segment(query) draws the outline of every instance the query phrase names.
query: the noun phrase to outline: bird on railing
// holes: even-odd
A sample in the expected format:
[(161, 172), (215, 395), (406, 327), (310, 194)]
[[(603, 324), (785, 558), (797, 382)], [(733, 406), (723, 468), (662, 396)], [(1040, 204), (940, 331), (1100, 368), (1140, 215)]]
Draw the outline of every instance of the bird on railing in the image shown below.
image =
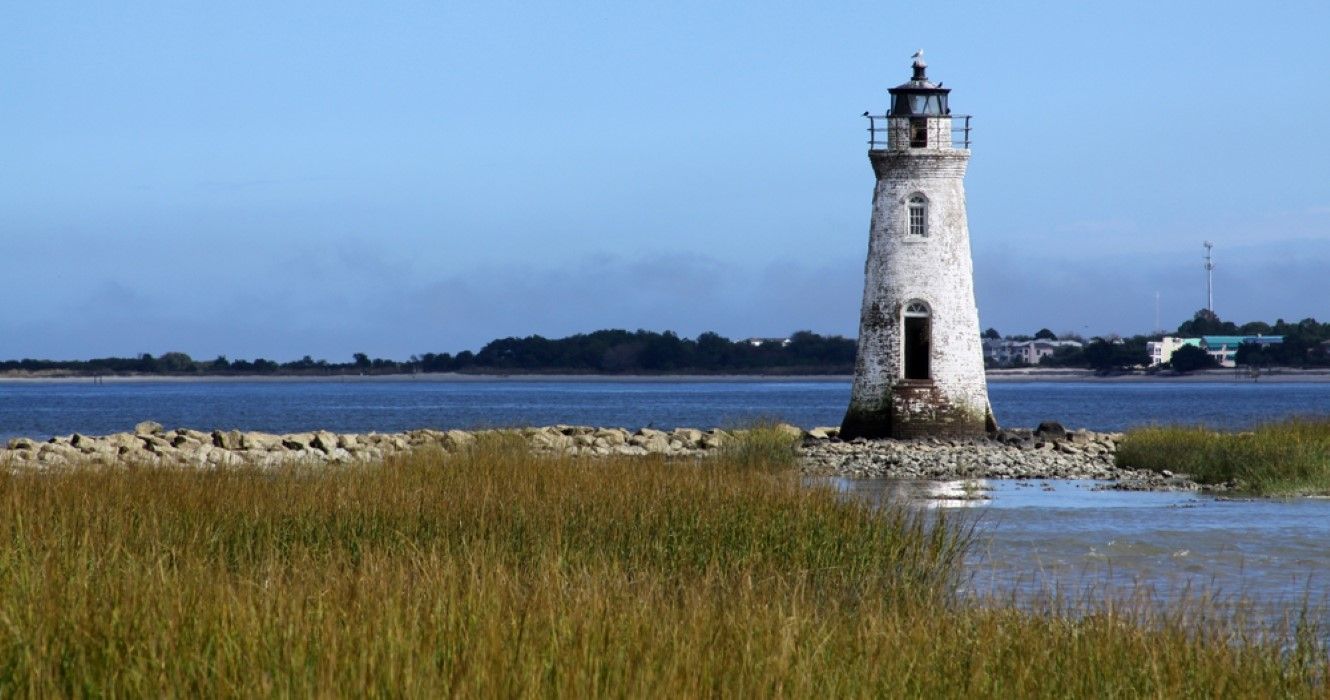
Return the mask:
[(864, 111), (866, 112), (863, 112), (862, 116), (867, 117), (869, 116), (869, 112), (868, 111)]

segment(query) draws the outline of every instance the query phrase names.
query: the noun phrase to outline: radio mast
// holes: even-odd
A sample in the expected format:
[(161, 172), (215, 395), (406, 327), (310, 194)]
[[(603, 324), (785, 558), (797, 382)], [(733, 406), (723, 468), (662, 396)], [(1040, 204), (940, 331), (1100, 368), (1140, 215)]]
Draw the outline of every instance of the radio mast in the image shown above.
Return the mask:
[(1204, 246), (1206, 250), (1204, 268), (1206, 271), (1206, 287), (1207, 301), (1206, 308), (1213, 315), (1213, 298), (1212, 273), (1214, 266), (1212, 255), (1213, 242), (1209, 241), (1205, 241)]

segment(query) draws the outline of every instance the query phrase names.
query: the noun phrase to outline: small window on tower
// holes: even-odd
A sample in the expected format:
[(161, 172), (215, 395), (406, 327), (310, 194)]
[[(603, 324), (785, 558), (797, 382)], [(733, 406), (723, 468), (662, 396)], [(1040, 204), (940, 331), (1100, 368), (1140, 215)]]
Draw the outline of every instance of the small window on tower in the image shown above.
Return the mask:
[(912, 118), (910, 121), (910, 146), (913, 148), (924, 148), (928, 146), (928, 118)]
[(927, 201), (922, 195), (914, 195), (910, 197), (908, 204), (908, 231), (911, 236), (927, 237), (927, 229)]

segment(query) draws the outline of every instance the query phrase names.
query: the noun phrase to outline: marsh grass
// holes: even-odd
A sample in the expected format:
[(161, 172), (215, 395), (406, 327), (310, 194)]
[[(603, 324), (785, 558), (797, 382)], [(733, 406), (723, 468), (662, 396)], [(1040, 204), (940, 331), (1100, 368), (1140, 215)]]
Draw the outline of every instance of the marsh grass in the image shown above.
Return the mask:
[(146, 468), (2, 474), (0, 482), (0, 696), (263, 696), (278, 695), (505, 696), (911, 696), (1224, 695), (1315, 694), (1324, 658), (1244, 638), (1221, 625), (1143, 624), (1112, 610), (1076, 617), (968, 605), (952, 597), (968, 531), (952, 522), (928, 520), (902, 507), (871, 508), (801, 484), (796, 473), (741, 463), (686, 463), (654, 458), (595, 459), (536, 457), (500, 436), (458, 454), (428, 453), (362, 467), (198, 471)]
[(1233, 482), (1239, 489), (1259, 495), (1330, 494), (1330, 418), (1295, 418), (1275, 423), (1263, 424), (1248, 432), (1226, 433), (1195, 426), (1167, 426), (1136, 429), (1127, 433), (1119, 445), (1116, 460), (1122, 466), (1183, 472), (1199, 483), (1214, 484)]
[(730, 439), (721, 446), (720, 465), (746, 470), (782, 472), (793, 468), (798, 463), (801, 434), (799, 430), (774, 420), (760, 420), (730, 429)]

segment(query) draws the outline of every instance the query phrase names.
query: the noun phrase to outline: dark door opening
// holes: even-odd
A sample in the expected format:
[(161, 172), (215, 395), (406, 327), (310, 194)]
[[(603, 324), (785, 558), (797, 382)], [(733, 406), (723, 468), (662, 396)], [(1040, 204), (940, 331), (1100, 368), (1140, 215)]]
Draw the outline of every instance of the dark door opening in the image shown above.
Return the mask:
[(909, 379), (930, 379), (930, 330), (929, 317), (913, 317), (907, 316), (904, 320), (905, 324), (904, 351), (904, 378)]

